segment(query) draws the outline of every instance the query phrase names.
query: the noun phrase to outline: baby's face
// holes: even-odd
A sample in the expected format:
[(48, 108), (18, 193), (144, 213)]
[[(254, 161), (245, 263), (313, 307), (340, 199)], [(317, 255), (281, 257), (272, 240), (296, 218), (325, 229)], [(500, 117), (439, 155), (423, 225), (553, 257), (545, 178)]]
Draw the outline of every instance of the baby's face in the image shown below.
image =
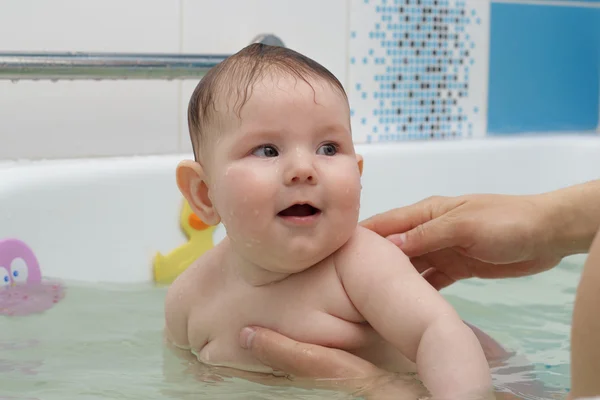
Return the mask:
[(335, 251), (349, 239), (357, 226), (361, 189), (360, 174), (351, 136), (348, 104), (343, 96), (326, 82), (311, 80), (312, 87), (303, 81), (288, 77), (265, 78), (254, 86), (251, 96), (242, 109), (241, 120), (233, 117), (222, 126), (223, 131), (214, 147), (208, 172), (209, 195), (234, 247), (245, 258), (269, 270), (279, 272), (298, 272), (313, 265)]

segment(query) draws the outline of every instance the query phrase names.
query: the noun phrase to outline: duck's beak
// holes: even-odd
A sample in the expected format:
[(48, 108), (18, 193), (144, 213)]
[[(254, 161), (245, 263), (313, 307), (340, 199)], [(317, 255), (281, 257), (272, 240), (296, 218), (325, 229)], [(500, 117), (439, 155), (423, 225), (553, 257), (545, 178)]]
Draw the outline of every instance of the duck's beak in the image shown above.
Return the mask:
[(191, 227), (196, 230), (201, 231), (206, 229), (210, 227), (209, 226), (201, 220), (198, 216), (193, 213), (191, 213), (188, 218), (188, 222)]

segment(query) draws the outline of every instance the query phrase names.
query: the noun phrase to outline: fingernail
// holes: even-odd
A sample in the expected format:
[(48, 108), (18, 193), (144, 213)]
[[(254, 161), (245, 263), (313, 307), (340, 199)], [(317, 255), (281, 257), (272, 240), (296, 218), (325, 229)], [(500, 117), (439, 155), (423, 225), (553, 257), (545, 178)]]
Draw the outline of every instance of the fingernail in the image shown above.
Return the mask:
[(247, 327), (243, 328), (240, 334), (240, 346), (245, 349), (249, 349), (251, 346), (256, 333), (256, 329), (254, 328)]
[(400, 234), (395, 234), (387, 236), (387, 239), (399, 247), (403, 245), (405, 243), (406, 239), (406, 233), (402, 233)]

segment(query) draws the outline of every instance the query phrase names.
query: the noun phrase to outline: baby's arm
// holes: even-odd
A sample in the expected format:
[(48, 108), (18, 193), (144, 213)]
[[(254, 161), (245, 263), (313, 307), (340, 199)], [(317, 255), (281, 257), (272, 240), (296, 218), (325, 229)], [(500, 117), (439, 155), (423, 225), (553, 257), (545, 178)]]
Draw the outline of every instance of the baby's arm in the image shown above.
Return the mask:
[(430, 286), (413, 267), (407, 257), (391, 242), (364, 228), (358, 228), (356, 234), (337, 254), (334, 262), (342, 283), (352, 303), (374, 329), (417, 365), (418, 374), (435, 399), (481, 399), (493, 395), (490, 370), (482, 349), (473, 331), (464, 324), (456, 312), (435, 289)]

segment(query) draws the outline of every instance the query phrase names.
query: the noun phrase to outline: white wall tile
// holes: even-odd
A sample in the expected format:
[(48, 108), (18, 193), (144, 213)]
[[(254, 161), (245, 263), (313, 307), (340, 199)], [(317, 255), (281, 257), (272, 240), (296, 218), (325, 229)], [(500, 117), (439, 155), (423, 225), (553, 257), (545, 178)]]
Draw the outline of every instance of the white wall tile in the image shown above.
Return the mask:
[(180, 124), (179, 147), (179, 152), (186, 153), (193, 155), (193, 151), (189, 134), (187, 119), (188, 104), (191, 96), (198, 82), (189, 80), (181, 81), (180, 110)]
[[(182, 49), (183, 53), (201, 53), (232, 54), (242, 49), (257, 35), (263, 33), (271, 33), (280, 37), (287, 47), (295, 50), (313, 59), (326, 67), (346, 86), (347, 72), (348, 4), (347, 0), (308, 0), (301, 2), (294, 0), (230, 0), (224, 1), (202, 0), (182, 0), (182, 18), (183, 22)], [(191, 94), (197, 82), (186, 81), (182, 83), (181, 100), (181, 151), (191, 151), (187, 126), (187, 106)]]
[(51, 0), (0, 0), (0, 51), (124, 51), (147, 52), (173, 52), (179, 49), (180, 5), (179, 1), (169, 0)]
[(97, 156), (110, 156), (134, 154), (156, 154), (177, 152), (179, 138), (178, 103), (179, 94), (177, 82), (157, 81), (61, 81), (54, 83), (47, 81), (20, 81), (16, 83), (0, 80), (0, 159), (13, 159), (62, 158)]
[(329, 69), (344, 83), (346, 75), (347, 13), (347, 0), (308, 0), (301, 2), (294, 0), (229, 0), (225, 1), (203, 0), (182, 0), (183, 37), (182, 52), (231, 54), (242, 49), (259, 33), (273, 33), (281, 38), (286, 46), (302, 53), (314, 59)]
[[(61, 81), (55, 83), (43, 81), (21, 81), (14, 83), (0, 80), (0, 159), (76, 157), (166, 153), (177, 151), (179, 136), (178, 104), (179, 100), (178, 84), (174, 82), (156, 81)], [(180, 2), (171, 0), (87, 0), (0, 0), (0, 52), (5, 51), (159, 52), (178, 53), (180, 49)]]

